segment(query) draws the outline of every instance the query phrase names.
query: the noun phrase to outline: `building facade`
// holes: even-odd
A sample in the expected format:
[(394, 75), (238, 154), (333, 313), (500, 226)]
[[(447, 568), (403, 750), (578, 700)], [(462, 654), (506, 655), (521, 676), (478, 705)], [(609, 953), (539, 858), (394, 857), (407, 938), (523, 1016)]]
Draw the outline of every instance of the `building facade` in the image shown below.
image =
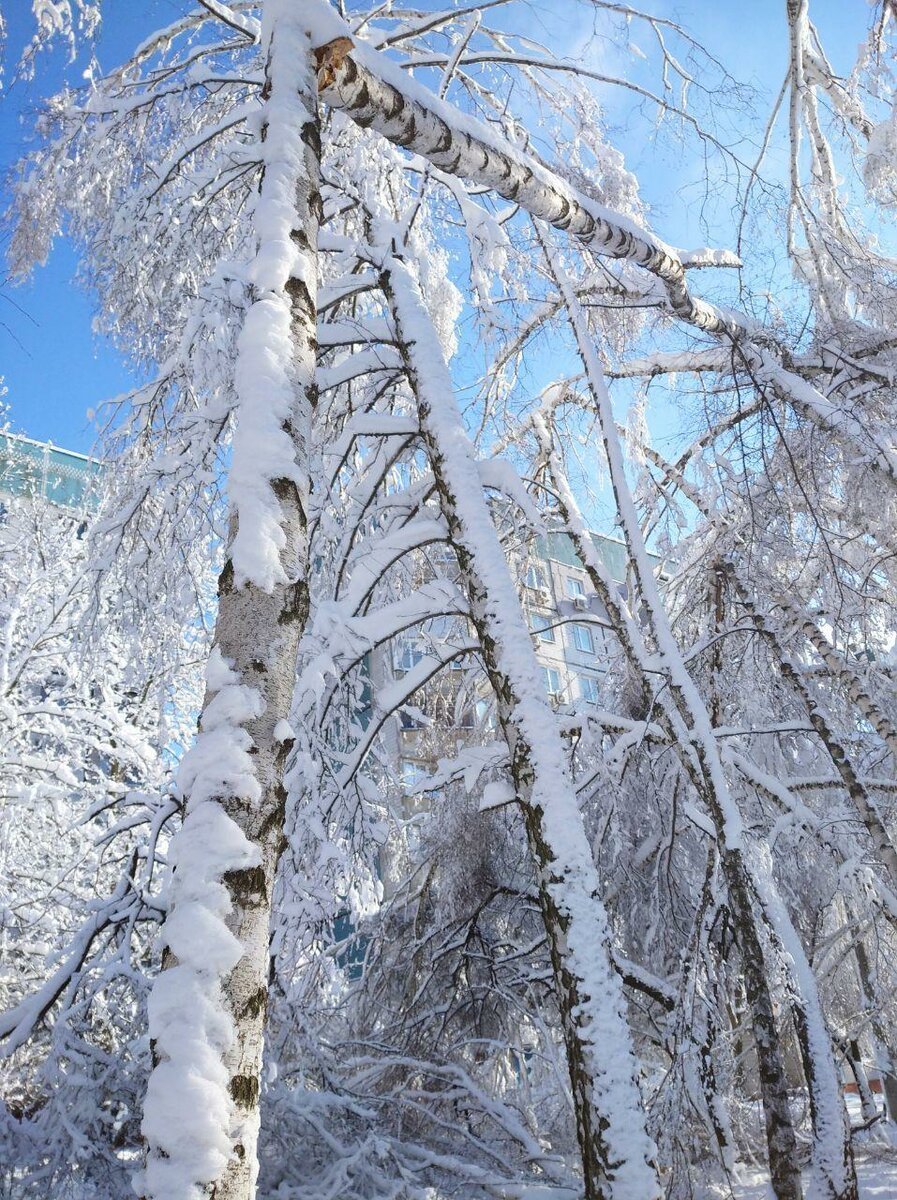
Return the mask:
[(25, 499), (31, 501), (51, 503), (61, 507), (75, 509), (93, 506), (104, 467), (101, 461), (22, 436), (0, 431), (0, 502)]
[[(417, 787), (435, 769), (437, 762), (468, 743), (490, 722), (491, 702), (480, 671), (471, 669), (472, 653), (464, 653), (465, 635), (457, 618), (429, 623), (425, 631), (404, 637), (387, 651), (376, 652), (369, 661), (370, 691), (378, 697), (388, 695), (393, 684), (415, 673), (423, 680), (431, 677), (383, 730), (388, 759), (399, 763), (401, 779), (409, 793), (409, 807), (423, 802)], [(547, 692), (554, 705), (599, 704), (613, 639), (604, 608), (567, 533), (553, 532), (535, 540), (528, 561), (520, 563), (522, 599)], [(624, 595), (627, 555), (623, 542), (593, 532), (594, 547)], [(440, 657), (448, 664), (438, 671)]]
[[(556, 704), (598, 701), (602, 678), (606, 670), (608, 629), (607, 617), (568, 535), (561, 533), (550, 533), (537, 541), (535, 554), (525, 575), (524, 599), (538, 657), (542, 667), (547, 692)], [(624, 544), (600, 534), (591, 534), (596, 550), (618, 586), (624, 589), (626, 557)]]

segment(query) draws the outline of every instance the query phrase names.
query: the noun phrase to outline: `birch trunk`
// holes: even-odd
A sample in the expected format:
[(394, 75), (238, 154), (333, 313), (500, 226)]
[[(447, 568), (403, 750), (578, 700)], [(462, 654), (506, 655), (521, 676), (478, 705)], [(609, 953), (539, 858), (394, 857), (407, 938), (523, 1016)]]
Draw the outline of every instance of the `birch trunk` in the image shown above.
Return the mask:
[(872, 1122), (879, 1117), (880, 1111), (871, 1089), (868, 1077), (862, 1059), (861, 1050), (857, 1039), (851, 1039), (845, 1043), (844, 1052), (851, 1069), (854, 1079), (861, 1105), (861, 1114), (864, 1122)]
[[(777, 897), (770, 871), (757, 870), (747, 857), (740, 813), (730, 793), (708, 710), (686, 667), (668, 619), (649, 560), (625, 474), (625, 466), (601, 364), (577, 298), (552, 248), (537, 229), (547, 263), (562, 296), (600, 423), (614, 495), (638, 588), (657, 644), (656, 656), (667, 676), (671, 703), (662, 705), (675, 744), (683, 748), (682, 760), (713, 820), (733, 921), (740, 949), (757, 1051), (772, 1184), (778, 1200), (800, 1200), (802, 1190), (782, 1053), (769, 982), (763, 930), (778, 943), (779, 957), (788, 961), (802, 1039), (813, 1051), (806, 1076), (814, 1120), (813, 1173), (819, 1195), (836, 1200), (856, 1200), (857, 1186), (847, 1123), (831, 1041), (825, 1028), (815, 982), (787, 912)], [(573, 497), (559, 470), (555, 470), (558, 498), (578, 551), (605, 601), (611, 600), (612, 585), (596, 559)], [(631, 623), (620, 623), (626, 648), (632, 653), (634, 632)], [(608, 610), (609, 615), (620, 608), (614, 600)]]
[(688, 286), (687, 265), (740, 265), (736, 257), (725, 252), (701, 251), (696, 260), (680, 253), (631, 220), (592, 200), (531, 153), (522, 152), (484, 125), (465, 117), (414, 81), (391, 72), (389, 60), (342, 36), (317, 50), (319, 93), (328, 105), (345, 112), (361, 127), (372, 128), (395, 144), (408, 149), (444, 171), (494, 191), (531, 214), (578, 239), (597, 255), (630, 261), (656, 278), (665, 292), (669, 309), (677, 318), (719, 339), (731, 354), (732, 372), (741, 370), (830, 435), (837, 435), (852, 458), (858, 454), (893, 487), (897, 484), (897, 454), (869, 428), (822, 395), (813, 385), (786, 365), (794, 359), (788, 346), (778, 342), (752, 318), (733, 309), (718, 307), (694, 295)]
[(524, 813), (528, 842), (536, 864), (541, 909), (548, 938), (565, 1041), (587, 1200), (651, 1200), (660, 1193), (637, 1082), (637, 1066), (627, 1025), (622, 987), (613, 966), (607, 917), (599, 896), (600, 886), (578, 803), (566, 768), (565, 753), (545, 691), (530, 635), (483, 490), (473, 450), (462, 423), (438, 340), (414, 279), (403, 264), (393, 260), (384, 274), (383, 287), (394, 317), (409, 379), (417, 400), (421, 432), (468, 596), (483, 660), (496, 696), (498, 716), (509, 747), (513, 784)]
[(887, 1114), (890, 1121), (897, 1124), (897, 1069), (895, 1069), (894, 1038), (892, 1029), (886, 1029), (881, 1019), (881, 1005), (878, 998), (876, 976), (863, 940), (858, 938), (854, 946), (854, 954), (863, 1005), (869, 1010), (873, 1047), (875, 1051), (876, 1065), (880, 1071)]
[(876, 803), (864, 785), (846, 749), (835, 732), (831, 721), (817, 697), (813, 695), (803, 676), (800, 666), (792, 660), (768, 617), (757, 608), (731, 562), (725, 566), (734, 582), (739, 602), (744, 607), (758, 631), (764, 635), (778, 663), (783, 678), (789, 682), (805, 709), (808, 719), (826, 750), (874, 847), (875, 853), (885, 870), (891, 887), (897, 890), (897, 850)]
[(284, 836), (285, 791), (282, 779), (299, 641), (308, 615), (307, 446), (315, 402), (317, 230), (321, 211), (319, 172), (320, 142), (311, 45), (289, 0), (272, 0), (265, 8), (268, 49), (262, 143), (264, 170), (254, 217), (259, 249), (249, 272), (254, 290), (239, 342), (236, 367), (237, 415), (232, 461), (230, 535), (219, 583), (219, 602), (211, 666), (197, 741), (183, 763), (180, 779), (188, 814), (171, 850), (175, 864), (170, 911), (163, 928), (164, 968), (150, 1000), (150, 1026), (156, 1058), (145, 1105), (143, 1129), (148, 1145), (147, 1165), (137, 1187), (148, 1200), (173, 1200), (204, 1195), (220, 1200), (252, 1200), (256, 1190), (260, 1084), (269, 969), (269, 929), (275, 872)]
[[(743, 854), (725, 845), (725, 817), (706, 781), (706, 765), (698, 753), (696, 765), (688, 751), (691, 740), (686, 731), (683, 739), (680, 717), (660, 695), (653, 695), (646, 690), (647, 707), (657, 704), (661, 711), (660, 722), (673, 743), (682, 749), (683, 766), (713, 816), (733, 926), (741, 953), (743, 978), (757, 1058), (771, 1180), (776, 1200), (799, 1200), (803, 1193), (797, 1159), (797, 1142), (789, 1101), (783, 1051), (767, 971), (766, 955), (758, 926), (759, 901)], [(552, 471), (561, 514), (593, 585), (635, 670), (641, 665), (633, 642), (638, 633), (621, 608), (611, 580), (605, 576), (593, 550), (574, 499), (556, 463)], [(845, 1196), (850, 1197), (849, 1183)]]

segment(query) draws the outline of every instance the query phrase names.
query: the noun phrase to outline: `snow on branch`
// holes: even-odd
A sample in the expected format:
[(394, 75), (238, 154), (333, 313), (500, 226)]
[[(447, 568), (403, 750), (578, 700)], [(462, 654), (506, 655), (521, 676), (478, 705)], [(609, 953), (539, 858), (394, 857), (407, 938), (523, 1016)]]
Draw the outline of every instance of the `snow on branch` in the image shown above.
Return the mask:
[[(580, 239), (600, 254), (633, 262), (658, 278), (664, 286), (672, 310), (683, 319), (707, 332), (740, 335), (747, 327), (741, 320), (691, 295), (686, 282), (684, 263), (676, 251), (625, 217), (588, 198), (540, 162), (409, 79), (388, 60), (342, 36), (317, 50), (319, 95), (332, 107), (346, 111), (361, 127), (371, 127), (396, 144), (418, 154), (450, 174), (459, 175), (523, 206), (529, 213)], [(707, 260), (713, 251), (700, 251), (688, 257), (703, 265), (721, 265)], [(735, 265), (734, 256), (724, 256), (724, 265)]]
[(537, 159), (407, 77), (394, 63), (364, 44), (342, 35), (316, 49), (319, 95), (330, 106), (345, 112), (362, 128), (372, 128), (393, 143), (421, 156), (447, 173), (457, 175), (520, 205), (531, 215), (575, 237), (598, 255), (627, 261), (653, 275), (662, 285), (671, 311), (684, 322), (738, 347), (743, 365), (759, 386), (768, 388), (821, 427), (839, 434), (893, 482), (897, 482), (897, 455), (853, 417), (838, 408), (784, 362), (791, 363), (790, 350), (748, 315), (716, 306), (693, 295), (687, 283), (686, 265), (737, 265), (733, 255), (713, 260), (715, 251), (699, 251), (683, 256), (638, 224), (592, 199)]

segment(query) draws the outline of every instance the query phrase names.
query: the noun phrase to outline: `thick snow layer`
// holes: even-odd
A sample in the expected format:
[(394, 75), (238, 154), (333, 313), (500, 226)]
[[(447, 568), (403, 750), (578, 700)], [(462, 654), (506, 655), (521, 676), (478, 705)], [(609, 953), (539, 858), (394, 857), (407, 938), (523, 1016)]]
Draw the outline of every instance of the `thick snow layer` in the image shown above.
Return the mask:
[(216, 648), (210, 658), (206, 678), (210, 694), (197, 740), (183, 760), (178, 782), (188, 801), (185, 823), (172, 842), (170, 857), (174, 870), (169, 895), (170, 911), (163, 929), (163, 941), (178, 961), (157, 978), (148, 1007), (149, 1029), (159, 1060), (149, 1079), (142, 1128), (150, 1150), (146, 1167), (134, 1182), (139, 1193), (152, 1200), (194, 1200), (203, 1194), (202, 1185), (221, 1175), (231, 1152), (232, 1104), (223, 1057), (234, 1039), (233, 1024), (221, 1001), (221, 983), (240, 958), (241, 945), (225, 923), (233, 907), (222, 877), (229, 871), (259, 864), (259, 853), (216, 799), (223, 794), (255, 800), (259, 789), (249, 753), (250, 737), (241, 724), (261, 710), (256, 690), (240, 685), (235, 674)]
[[(891, 1145), (884, 1127), (878, 1124), (869, 1131), (855, 1136), (854, 1145), (860, 1200), (893, 1200), (897, 1195), (897, 1145)], [(741, 1164), (736, 1170), (737, 1183), (734, 1189), (734, 1200), (774, 1200), (774, 1195), (765, 1172)], [(859, 1097), (849, 1094), (846, 1098), (847, 1113), (854, 1127), (862, 1121)], [(811, 1183), (812, 1168), (808, 1168), (804, 1176), (805, 1194), (810, 1198), (813, 1194)]]
[[(858, 1162), (858, 1172), (860, 1180), (860, 1200), (893, 1200), (897, 1195), (897, 1161), (880, 1161), (861, 1157)], [(732, 1194), (733, 1200), (774, 1200), (774, 1195), (768, 1183), (759, 1172), (742, 1169), (736, 1174), (741, 1183), (736, 1184)], [(564, 1188), (524, 1185), (518, 1190), (508, 1190), (506, 1194), (514, 1200), (580, 1200), (580, 1194)], [(704, 1196), (698, 1188), (695, 1193), (696, 1200), (710, 1200), (709, 1194)], [(696, 1189), (699, 1182), (693, 1179)]]
[[(897, 1195), (897, 1159), (889, 1160), (878, 1160), (860, 1157), (857, 1163), (860, 1200), (893, 1200)], [(741, 1171), (741, 1185), (736, 1187), (734, 1194), (736, 1200), (774, 1200), (774, 1194), (767, 1180), (760, 1173)], [(809, 1188), (809, 1179), (804, 1179), (805, 1190)]]
[(224, 923), (232, 905), (221, 878), (225, 871), (257, 864), (258, 852), (215, 801), (205, 801), (190, 811), (175, 845), (178, 860), (189, 864), (189, 869), (175, 872), (171, 893), (173, 909), (164, 927), (164, 940), (179, 962), (158, 978), (149, 1001), (149, 1031), (161, 1060), (150, 1076), (144, 1108), (142, 1131), (153, 1151), (137, 1187), (145, 1196), (168, 1200), (192, 1200), (202, 1194), (198, 1185), (216, 1178), (224, 1168), (232, 1148), (228, 1133), (232, 1104), (227, 1087), (228, 1075), (221, 1059), (233, 1040), (233, 1026), (221, 1002), (220, 981), (238, 961), (242, 947)]
[(212, 653), (207, 674), (208, 691), (215, 693), (206, 705), (203, 715), (201, 732), (194, 745), (181, 762), (179, 776), (179, 786), (183, 794), (191, 797), (191, 810), (205, 800), (223, 795), (230, 795), (254, 801), (260, 796), (260, 785), (255, 775), (253, 760), (250, 754), (251, 737), (241, 725), (261, 712), (261, 698), (256, 690), (236, 683), (233, 672), (224, 675), (219, 651), (215, 648)]
[(246, 272), (255, 294), (238, 339), (235, 378), (238, 403), (228, 492), (239, 521), (231, 552), (236, 586), (249, 582), (267, 590), (287, 580), (279, 557), (285, 541), (281, 507), (271, 485), (273, 480), (292, 480), (303, 494), (306, 487), (292, 438), (285, 425), (301, 423), (301, 397), (312, 380), (296, 361), (292, 307), (286, 288), (290, 279), (304, 281), (310, 297), (315, 295), (316, 272), (312, 254), (292, 236), (296, 222), (296, 197), (302, 187), (306, 172), (302, 132), (310, 116), (301, 98), (301, 74), (310, 64), (308, 38), (287, 18), (277, 24), (277, 53), (271, 57), (271, 96), (265, 105), (264, 178), (252, 219), (258, 240), (256, 255)]

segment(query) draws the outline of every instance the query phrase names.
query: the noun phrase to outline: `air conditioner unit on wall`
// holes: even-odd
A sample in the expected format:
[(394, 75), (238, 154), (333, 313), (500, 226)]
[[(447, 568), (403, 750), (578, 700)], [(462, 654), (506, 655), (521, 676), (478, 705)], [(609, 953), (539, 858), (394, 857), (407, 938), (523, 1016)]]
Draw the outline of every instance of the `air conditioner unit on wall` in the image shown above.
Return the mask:
[(589, 607), (588, 597), (584, 595), (575, 595), (572, 599), (572, 603), (575, 609), (582, 611), (587, 611)]

